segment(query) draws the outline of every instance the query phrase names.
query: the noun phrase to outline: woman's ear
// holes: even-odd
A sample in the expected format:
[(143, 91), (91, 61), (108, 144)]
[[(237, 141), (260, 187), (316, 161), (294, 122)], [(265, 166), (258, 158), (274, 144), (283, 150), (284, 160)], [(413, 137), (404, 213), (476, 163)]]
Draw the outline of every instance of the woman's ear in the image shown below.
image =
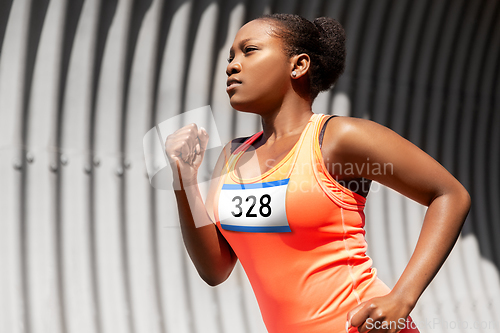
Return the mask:
[(303, 54), (296, 55), (291, 58), (292, 69), (291, 74), (292, 78), (296, 79), (301, 77), (307, 73), (309, 69), (310, 65), (310, 58), (308, 54), (302, 53)]

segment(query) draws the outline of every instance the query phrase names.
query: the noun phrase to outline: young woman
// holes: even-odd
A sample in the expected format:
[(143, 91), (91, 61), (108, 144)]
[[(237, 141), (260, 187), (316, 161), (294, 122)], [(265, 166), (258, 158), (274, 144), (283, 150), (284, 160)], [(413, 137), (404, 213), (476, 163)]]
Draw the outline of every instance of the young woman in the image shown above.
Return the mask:
[[(187, 250), (201, 277), (211, 286), (222, 283), (230, 274), (237, 260), (241, 261), (255, 292), (268, 332), (307, 333), (348, 332), (418, 332), (409, 315), (421, 294), (436, 274), (455, 243), (470, 206), (470, 197), (462, 185), (436, 161), (414, 145), (387, 128), (367, 120), (345, 117), (331, 117), (312, 113), (312, 102), (319, 92), (330, 88), (343, 71), (345, 59), (344, 32), (338, 21), (321, 17), (311, 22), (297, 15), (276, 14), (250, 21), (239, 30), (232, 45), (227, 70), (227, 90), (232, 108), (261, 115), (263, 131), (248, 138), (236, 138), (225, 147), (216, 165), (206, 202), (202, 200), (197, 184), (197, 174), (208, 140), (207, 132), (193, 124), (180, 129), (166, 139), (166, 151), (172, 165), (182, 233)], [(379, 280), (366, 253), (363, 209), (367, 192), (367, 182), (373, 179), (428, 207), (418, 242), (408, 265), (392, 290)]]

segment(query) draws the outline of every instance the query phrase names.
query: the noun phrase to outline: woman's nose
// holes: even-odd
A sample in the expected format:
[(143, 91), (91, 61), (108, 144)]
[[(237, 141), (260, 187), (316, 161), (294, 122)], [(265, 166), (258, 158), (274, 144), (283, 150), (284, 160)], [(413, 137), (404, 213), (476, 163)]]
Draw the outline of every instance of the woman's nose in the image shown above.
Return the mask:
[(232, 74), (239, 73), (241, 70), (241, 64), (234, 59), (227, 65), (226, 72), (227, 76), (231, 76)]

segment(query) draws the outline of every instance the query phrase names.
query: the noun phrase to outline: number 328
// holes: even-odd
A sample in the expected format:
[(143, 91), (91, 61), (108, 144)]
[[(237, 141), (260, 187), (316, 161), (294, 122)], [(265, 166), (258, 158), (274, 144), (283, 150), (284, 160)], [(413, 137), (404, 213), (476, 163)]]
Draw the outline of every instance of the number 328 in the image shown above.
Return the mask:
[[(269, 217), (271, 214), (271, 207), (270, 205), (271, 201), (271, 197), (269, 194), (265, 194), (260, 197), (259, 202), (260, 203), (259, 212), (262, 217)], [(239, 201), (237, 202), (235, 208), (239, 209), (236, 212), (232, 211), (231, 212), (234, 217), (241, 217), (243, 214), (243, 210), (241, 206), (243, 202), (242, 196), (236, 196), (232, 198), (232, 202)], [(247, 217), (255, 217), (259, 216), (255, 213), (251, 213), (255, 205), (256, 205), (257, 199), (254, 195), (249, 195), (251, 196), (246, 197), (245, 202), (252, 201), (251, 205), (245, 215)]]

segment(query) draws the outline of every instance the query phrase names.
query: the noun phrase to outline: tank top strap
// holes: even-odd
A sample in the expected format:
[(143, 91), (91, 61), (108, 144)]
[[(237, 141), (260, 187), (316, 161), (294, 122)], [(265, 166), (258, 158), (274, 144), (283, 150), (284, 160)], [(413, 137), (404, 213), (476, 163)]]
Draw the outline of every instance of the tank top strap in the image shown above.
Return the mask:
[(292, 174), (294, 168), (297, 164), (301, 164), (306, 163), (310, 165), (311, 161), (311, 156), (313, 155), (311, 150), (313, 142), (314, 142), (313, 137), (316, 133), (316, 129), (321, 123), (324, 115), (320, 114), (313, 114), (310, 121), (297, 146), (295, 154), (292, 159), (288, 175)]
[(236, 154), (240, 152), (240, 151), (244, 151), (260, 136), (263, 132), (264, 131), (260, 131), (251, 136), (247, 139), (239, 146), (234, 150), (233, 154)]
[(312, 135), (310, 136), (309, 149), (309, 161), (313, 164), (313, 169), (317, 176), (320, 184), (329, 195), (338, 203), (344, 207), (344, 208), (356, 210), (362, 210), (366, 201), (366, 198), (359, 194), (345, 187), (339, 183), (331, 176), (323, 159), (320, 143), (320, 134), (323, 124), (330, 119), (330, 115), (322, 114), (320, 118), (315, 124)]
[(261, 131), (254, 134), (237, 147), (230, 155), (226, 163), (226, 172), (230, 172), (235, 166), (239, 158), (252, 144), (263, 132), (264, 131)]

